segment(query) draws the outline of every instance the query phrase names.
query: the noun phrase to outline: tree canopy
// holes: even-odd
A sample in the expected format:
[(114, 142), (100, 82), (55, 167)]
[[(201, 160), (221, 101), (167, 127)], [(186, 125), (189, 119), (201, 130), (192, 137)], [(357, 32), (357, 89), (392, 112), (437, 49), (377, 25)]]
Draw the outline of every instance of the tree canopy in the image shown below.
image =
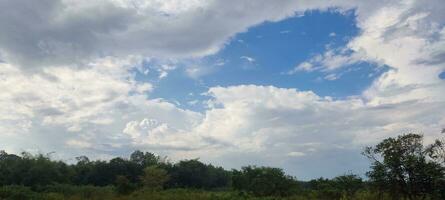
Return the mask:
[(445, 188), (444, 169), (443, 165), (435, 160), (439, 155), (437, 155), (440, 145), (434, 144), (428, 147), (424, 147), (423, 142), (423, 136), (416, 134), (408, 134), (386, 139), (373, 147), (367, 147), (363, 154), (372, 160), (371, 170), (367, 174), (370, 180), (379, 191), (385, 191), (391, 194), (395, 200), (403, 198), (412, 200), (417, 199), (424, 199), (428, 196), (432, 198), (439, 199), (443, 196)]
[(178, 188), (186, 188), (192, 190), (221, 191), (236, 191), (238, 195), (255, 196), (259, 197), (272, 196), (282, 198), (298, 195), (305, 199), (406, 199), (410, 200), (425, 199), (433, 200), (445, 199), (445, 143), (444, 139), (438, 139), (428, 145), (424, 145), (423, 136), (418, 134), (406, 134), (393, 138), (388, 138), (373, 146), (368, 147), (361, 153), (371, 160), (370, 170), (367, 174), (368, 179), (363, 179), (358, 175), (350, 173), (338, 176), (330, 179), (320, 178), (309, 181), (299, 181), (294, 177), (287, 175), (281, 168), (250, 166), (229, 170), (201, 162), (197, 159), (181, 160), (175, 163), (170, 162), (165, 158), (149, 152), (135, 151), (127, 158), (118, 157), (108, 160), (91, 160), (85, 156), (76, 157), (77, 162), (70, 164), (60, 161), (50, 159), (49, 154), (40, 154), (34, 155), (24, 152), (19, 155), (9, 154), (4, 151), (0, 151), (0, 199), (18, 195), (17, 199), (27, 199), (22, 195), (38, 193), (44, 191), (75, 191), (74, 187), (83, 187), (87, 190), (103, 190), (98, 188), (112, 188), (118, 195), (128, 195), (136, 191), (149, 190), (150, 193)]

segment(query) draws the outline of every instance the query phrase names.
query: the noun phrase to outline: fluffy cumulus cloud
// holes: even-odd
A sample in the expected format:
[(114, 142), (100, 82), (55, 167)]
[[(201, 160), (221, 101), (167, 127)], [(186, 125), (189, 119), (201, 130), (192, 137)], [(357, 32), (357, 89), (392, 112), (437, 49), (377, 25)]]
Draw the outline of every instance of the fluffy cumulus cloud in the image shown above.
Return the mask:
[[(278, 88), (270, 86), (242, 85), (227, 88), (221, 87), (211, 88), (208, 93), (212, 98), (208, 103), (211, 108), (205, 112), (204, 118), (195, 126), (188, 130), (173, 130), (165, 124), (161, 124), (156, 121), (147, 119), (128, 123), (124, 131), (131, 136), (135, 142), (141, 142), (147, 145), (155, 145), (160, 142), (164, 145), (172, 145), (188, 151), (176, 152), (178, 158), (182, 156), (199, 157), (205, 160), (231, 167), (250, 164), (262, 164), (284, 166), (293, 173), (305, 176), (302, 172), (295, 169), (295, 161), (303, 160), (308, 163), (315, 163), (332, 166), (329, 170), (325, 171), (318, 169), (305, 169), (305, 173), (309, 172), (329, 176), (333, 169), (337, 173), (347, 170), (344, 166), (344, 162), (349, 162), (364, 166), (366, 162), (360, 159), (360, 152), (362, 147), (376, 142), (388, 136), (394, 136), (402, 132), (416, 132), (425, 131), (427, 139), (436, 138), (445, 121), (444, 102), (408, 102), (396, 104), (387, 104), (375, 105), (363, 98), (352, 98), (344, 100), (337, 100), (327, 97), (320, 97), (312, 92)], [(337, 160), (329, 157), (343, 158)], [(415, 111), (412, 107), (418, 107)]]
[[(438, 75), (445, 70), (444, 50), (445, 34), (445, 16), (442, 11), (445, 7), (442, 3), (435, 1), (420, 2), (416, 1), (404, 1), (393, 4), (384, 4), (368, 14), (364, 19), (358, 9), (357, 24), (361, 29), (361, 33), (344, 47), (339, 49), (329, 49), (323, 54), (317, 55), (304, 62), (297, 65), (294, 69), (290, 70), (289, 75), (303, 71), (309, 72), (317, 70), (329, 73), (341, 70), (355, 63), (364, 61), (374, 63), (378, 66), (386, 65), (391, 69), (379, 77), (363, 95), (374, 104), (393, 103), (398, 103), (410, 100), (423, 101), (441, 101), (443, 96), (439, 91), (444, 91), (444, 84)], [(332, 78), (332, 74), (328, 74), (326, 78)]]
[[(196, 157), (229, 167), (237, 167), (247, 164), (259, 164), (283, 167), (292, 174), (308, 178), (314, 175), (332, 176), (353, 169), (363, 169), (367, 162), (359, 159), (360, 148), (386, 137), (409, 131), (424, 132), (429, 140), (436, 137), (445, 124), (445, 83), (438, 75), (445, 70), (445, 9), (442, 1), (301, 1), (287, 0), (273, 1), (263, 0), (259, 1), (143, 0), (124, 1), (50, 0), (34, 1), (28, 0), (0, 0), (0, 92), (0, 141), (6, 141), (1, 148), (14, 152), (23, 150), (48, 152), (55, 150), (66, 159), (83, 153), (103, 158), (114, 155), (122, 155), (135, 148), (163, 153), (173, 158)], [(333, 74), (357, 62), (373, 62), (378, 67), (386, 64), (390, 69), (379, 77), (361, 95), (342, 99), (320, 96), (311, 91), (279, 88), (273, 86), (241, 85), (229, 87), (210, 87), (206, 94), (211, 99), (207, 102), (208, 108), (202, 112), (185, 110), (163, 100), (150, 97), (154, 85), (136, 80), (135, 70), (141, 70), (141, 62), (148, 57), (158, 59), (195, 59), (215, 53), (234, 35), (264, 21), (277, 21), (308, 10), (330, 8), (340, 11), (355, 9), (357, 25), (362, 32), (341, 49), (331, 49), (299, 65), (288, 73), (309, 73), (316, 70), (328, 73), (327, 78), (337, 78)], [(164, 78), (175, 66), (159, 65), (159, 78)], [(317, 167), (329, 165), (329, 169)]]
[(0, 64), (0, 76), (2, 81), (0, 87), (2, 91), (0, 101), (1, 108), (0, 128), (2, 133), (0, 137), (2, 141), (9, 141), (4, 144), (4, 148), (15, 152), (23, 150), (35, 150), (48, 151), (64, 149), (63, 153), (69, 152), (78, 153), (75, 149), (81, 149), (99, 153), (118, 151), (131, 144), (131, 138), (122, 131), (127, 122), (147, 117), (155, 117), (159, 120), (172, 125), (181, 129), (185, 129), (191, 126), (202, 116), (198, 113), (179, 109), (175, 105), (165, 102), (161, 99), (148, 99), (147, 95), (152, 89), (152, 84), (134, 81), (134, 74), (128, 71), (136, 65), (133, 58), (123, 59), (105, 58), (89, 63), (87, 67), (80, 70), (67, 66), (45, 68), (42, 73), (31, 74), (25, 73), (12, 65), (5, 63)]
[[(307, 159), (306, 162), (317, 163), (332, 166), (337, 173), (348, 169), (339, 167), (345, 163), (344, 159), (337, 160), (327, 159), (326, 162), (319, 161), (320, 157), (328, 155), (339, 158), (348, 153), (352, 154), (349, 161), (364, 164), (363, 160), (358, 159), (362, 147), (376, 142), (388, 136), (394, 136), (403, 132), (417, 132), (424, 131), (427, 138), (431, 139), (437, 136), (445, 121), (443, 108), (445, 104), (443, 100), (435, 102), (407, 102), (395, 104), (384, 104), (374, 105), (373, 102), (361, 97), (356, 97), (343, 100), (336, 100), (329, 97), (320, 97), (312, 92), (278, 88), (270, 86), (243, 85), (225, 88), (219, 87), (209, 89), (209, 93), (213, 98), (209, 103), (212, 108), (205, 113), (204, 120), (192, 131), (210, 139), (224, 147), (222, 150), (214, 151), (210, 154), (204, 154), (207, 158), (217, 163), (218, 157), (225, 157), (235, 163), (233, 167), (250, 163), (265, 164), (275, 164), (279, 166), (285, 166), (296, 159)], [(289, 170), (297, 174), (301, 173), (291, 166), (287, 166)], [(317, 171), (316, 173), (322, 174), (326, 172)]]

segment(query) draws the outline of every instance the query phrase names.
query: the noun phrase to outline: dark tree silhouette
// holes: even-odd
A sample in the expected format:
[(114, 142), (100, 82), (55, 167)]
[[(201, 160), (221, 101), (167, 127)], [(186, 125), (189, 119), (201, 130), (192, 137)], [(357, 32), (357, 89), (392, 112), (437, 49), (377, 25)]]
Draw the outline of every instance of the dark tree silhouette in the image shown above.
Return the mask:
[(398, 137), (385, 139), (374, 147), (367, 147), (363, 154), (369, 158), (372, 162), (371, 171), (367, 174), (374, 185), (379, 190), (389, 192), (394, 199), (399, 199), (403, 198), (412, 200), (417, 199), (425, 199), (428, 195), (434, 199), (444, 198), (440, 196), (443, 189), (444, 177), (444, 168), (432, 158), (432, 152), (436, 152), (435, 147), (425, 148), (422, 143), (424, 136), (416, 134), (407, 134)]

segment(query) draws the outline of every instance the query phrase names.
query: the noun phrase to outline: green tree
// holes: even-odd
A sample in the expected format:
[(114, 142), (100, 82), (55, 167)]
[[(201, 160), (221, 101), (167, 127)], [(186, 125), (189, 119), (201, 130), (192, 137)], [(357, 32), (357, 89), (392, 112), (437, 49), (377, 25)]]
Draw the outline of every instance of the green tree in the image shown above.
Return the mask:
[(444, 169), (441, 164), (434, 161), (434, 157), (435, 147), (427, 148), (423, 147), (423, 136), (416, 134), (407, 134), (392, 138), (385, 139), (374, 147), (367, 147), (363, 153), (366, 156), (372, 161), (371, 170), (367, 174), (374, 186), (381, 191), (386, 191), (390, 193), (393, 199), (423, 199), (428, 198), (439, 199), (445, 197), (440, 197), (440, 191), (443, 187), (444, 179)]
[(363, 188), (363, 184), (362, 177), (361, 179), (358, 175), (352, 174), (345, 174), (347, 175), (338, 176), (333, 179), (334, 186), (337, 190), (341, 192), (342, 196), (342, 197), (346, 197), (346, 199), (353, 199), (353, 198), (357, 191), (358, 191)]
[(207, 189), (227, 187), (230, 182), (230, 177), (229, 172), (220, 167), (215, 167), (212, 165), (207, 165), (201, 162), (196, 159), (190, 160), (183, 160), (168, 168), (168, 170), (171, 175), (171, 179), (169, 182), (169, 187), (202, 188)]
[(234, 189), (251, 193), (256, 196), (286, 196), (290, 195), (294, 192), (297, 187), (297, 182), (291, 177), (285, 175), (282, 169), (277, 168), (263, 167), (248, 166), (242, 168), (241, 171), (235, 170), (233, 171), (232, 180)]
[(160, 163), (161, 159), (160, 157), (155, 155), (155, 154), (148, 152), (144, 152), (137, 150), (130, 155), (130, 161), (135, 163), (139, 165), (143, 168), (154, 165), (158, 165)]
[(167, 181), (169, 181), (170, 177), (165, 169), (162, 169), (156, 166), (151, 166), (144, 169), (144, 174), (141, 178), (143, 185), (146, 187), (154, 189), (162, 189)]
[(342, 196), (342, 192), (337, 186), (333, 180), (330, 180), (322, 177), (320, 178), (309, 181), (310, 189), (312, 190), (313, 196), (317, 199), (340, 199)]
[[(445, 166), (445, 138), (438, 138), (440, 139), (436, 139), (435, 142), (427, 147), (427, 151), (428, 155), (443, 166)], [(444, 128), (441, 133), (444, 134), (445, 134), (445, 128)]]
[(123, 195), (129, 194), (133, 191), (135, 190), (135, 186), (130, 181), (127, 177), (120, 175), (119, 174), (116, 178), (115, 183), (115, 188), (117, 193)]

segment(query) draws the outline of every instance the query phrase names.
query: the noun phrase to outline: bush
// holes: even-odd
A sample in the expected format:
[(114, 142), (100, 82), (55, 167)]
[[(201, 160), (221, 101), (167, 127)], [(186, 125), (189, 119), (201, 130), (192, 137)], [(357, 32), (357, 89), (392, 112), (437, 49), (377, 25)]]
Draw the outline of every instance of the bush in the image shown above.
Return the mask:
[(123, 195), (129, 194), (135, 190), (136, 189), (135, 185), (131, 183), (129, 179), (124, 176), (117, 176), (115, 183), (115, 189), (118, 194)]
[(30, 188), (22, 186), (2, 186), (4, 187), (0, 187), (0, 199), (15, 200), (26, 200), (31, 199), (36, 200), (43, 199), (41, 195), (40, 194), (33, 191)]
[(155, 166), (151, 166), (144, 169), (144, 174), (141, 178), (144, 186), (149, 188), (156, 189), (163, 189), (164, 185), (170, 178), (167, 171), (163, 169), (159, 168)]
[(184, 160), (174, 165), (168, 169), (171, 178), (167, 185), (171, 188), (174, 187), (186, 188), (209, 189), (221, 188), (228, 187), (230, 182), (230, 175), (227, 171), (220, 167), (215, 167), (212, 165), (207, 165), (195, 159), (196, 160)]
[(282, 170), (278, 168), (260, 167), (255, 167), (249, 166), (247, 167), (243, 167), (241, 171), (234, 170), (232, 179), (233, 181), (233, 188), (237, 190), (244, 191), (248, 192), (256, 196), (288, 196), (294, 193), (298, 188), (297, 182), (290, 176), (286, 176)]

